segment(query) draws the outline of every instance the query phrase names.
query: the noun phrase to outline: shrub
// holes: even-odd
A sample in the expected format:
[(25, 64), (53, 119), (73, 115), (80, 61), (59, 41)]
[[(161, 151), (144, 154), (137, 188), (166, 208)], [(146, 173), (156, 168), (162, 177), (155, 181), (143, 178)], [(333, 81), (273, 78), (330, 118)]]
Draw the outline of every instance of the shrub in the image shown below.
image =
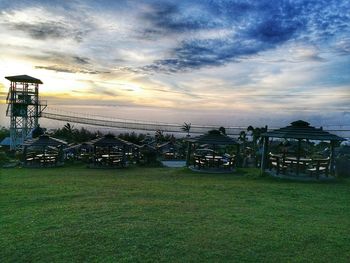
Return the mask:
[(4, 152), (0, 152), (0, 165), (2, 165), (7, 163), (11, 160), (10, 159), (6, 153)]
[(342, 155), (336, 159), (336, 171), (338, 176), (341, 177), (350, 177), (350, 155)]

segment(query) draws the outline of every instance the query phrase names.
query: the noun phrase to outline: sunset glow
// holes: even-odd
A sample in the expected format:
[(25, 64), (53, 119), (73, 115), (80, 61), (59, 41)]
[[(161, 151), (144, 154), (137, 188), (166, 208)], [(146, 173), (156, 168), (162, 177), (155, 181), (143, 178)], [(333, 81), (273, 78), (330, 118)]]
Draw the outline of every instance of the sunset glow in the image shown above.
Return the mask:
[[(100, 106), (119, 106), (118, 117), (131, 117), (143, 120), (183, 121), (227, 123), (233, 124), (238, 122), (267, 123), (293, 120), (303, 118), (318, 126), (325, 122), (335, 124), (350, 123), (350, 5), (348, 0), (332, 1), (179, 1), (38, 1), (4, 1), (0, 2), (0, 77), (1, 99), (3, 104), (9, 84), (4, 76), (26, 74), (42, 80), (41, 95), (48, 100), (48, 104), (64, 109), (63, 105)], [(131, 107), (153, 109), (152, 114), (141, 111), (134, 115), (129, 115)], [(100, 114), (110, 114), (107, 108)]]

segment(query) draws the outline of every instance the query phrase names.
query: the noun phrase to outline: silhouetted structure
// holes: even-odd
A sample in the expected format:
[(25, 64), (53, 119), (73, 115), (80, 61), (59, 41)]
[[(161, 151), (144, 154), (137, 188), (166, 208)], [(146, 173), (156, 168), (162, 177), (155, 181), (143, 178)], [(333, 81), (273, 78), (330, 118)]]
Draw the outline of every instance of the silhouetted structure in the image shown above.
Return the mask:
[(54, 138), (47, 135), (42, 135), (34, 139), (26, 140), (23, 144), (24, 147), (23, 152), (23, 161), (25, 166), (55, 166), (59, 164), (63, 164), (63, 147), (68, 144), (65, 141)]
[(38, 125), (38, 120), (41, 115), (42, 110), (46, 107), (46, 104), (39, 100), (39, 84), (43, 84), (41, 80), (25, 75), (20, 75), (16, 76), (12, 76), (4, 77), (11, 82), (6, 101), (8, 105), (6, 115), (10, 117), (10, 136), (11, 140), (10, 145), (10, 149), (13, 150), (17, 149), (23, 143), (30, 133), (32, 129), (36, 128)]
[(127, 156), (127, 151), (132, 148), (133, 144), (118, 138), (117, 138), (112, 134), (108, 134), (100, 138), (97, 138), (89, 142), (94, 147), (93, 167), (125, 167), (126, 163)]
[[(268, 148), (269, 138), (275, 138), (294, 139), (298, 141), (298, 149), (296, 153), (295, 163), (296, 167), (296, 174), (298, 176), (302, 160), (301, 159), (301, 143), (303, 139), (308, 140), (325, 141), (329, 141), (331, 150), (330, 155), (329, 169), (331, 174), (334, 175), (334, 152), (335, 142), (340, 141), (345, 141), (345, 139), (343, 138), (325, 131), (321, 128), (317, 128), (313, 127), (307, 122), (300, 120), (294, 122), (292, 122), (291, 125), (278, 129), (266, 132), (262, 134), (264, 141), (263, 151), (261, 163), (261, 173), (267, 168), (268, 158), (267, 154), (268, 152)], [(279, 166), (284, 169), (284, 165), (277, 165)], [(328, 171), (328, 166), (324, 168)], [(311, 168), (310, 171), (316, 168)], [(318, 160), (320, 162), (324, 160)], [(312, 160), (309, 161), (312, 162)]]
[(205, 134), (188, 140), (188, 146), (186, 160), (186, 165), (189, 166), (191, 157), (192, 147), (193, 144), (202, 145), (208, 145), (212, 147), (212, 149), (207, 149), (206, 153), (194, 157), (194, 165), (196, 165), (200, 168), (206, 166), (211, 166), (213, 165), (219, 167), (217, 168), (224, 167), (233, 168), (234, 162), (234, 156), (229, 156), (227, 153), (223, 156), (217, 156), (215, 152), (217, 146), (223, 146), (236, 145), (238, 154), (239, 150), (239, 146), (238, 142), (234, 139), (228, 136), (217, 130), (212, 130)]

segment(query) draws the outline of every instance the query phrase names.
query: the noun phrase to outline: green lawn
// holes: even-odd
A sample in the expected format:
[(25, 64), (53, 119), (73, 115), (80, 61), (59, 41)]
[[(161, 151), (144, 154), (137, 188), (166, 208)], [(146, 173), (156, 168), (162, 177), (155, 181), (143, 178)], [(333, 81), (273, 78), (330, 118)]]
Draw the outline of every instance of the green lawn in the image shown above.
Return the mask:
[(286, 181), (269, 178), (258, 178), (258, 170), (241, 170), (236, 174), (226, 175), (194, 173), (185, 169), (151, 168), (132, 168), (124, 170), (96, 170), (76, 166), (67, 168), (29, 169), (0, 169), (0, 262), (178, 262), (346, 262), (350, 262), (350, 179), (327, 183), (307, 183)]

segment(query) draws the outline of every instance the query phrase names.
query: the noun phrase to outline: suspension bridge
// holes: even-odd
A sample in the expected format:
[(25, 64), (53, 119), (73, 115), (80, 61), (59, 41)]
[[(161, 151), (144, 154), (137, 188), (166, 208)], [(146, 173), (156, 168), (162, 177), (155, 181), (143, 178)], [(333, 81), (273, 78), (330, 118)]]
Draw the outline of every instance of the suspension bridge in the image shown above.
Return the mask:
[[(183, 124), (176, 123), (154, 122), (116, 118), (107, 118), (102, 116), (90, 115), (72, 112), (67, 112), (53, 108), (47, 106), (47, 109), (42, 112), (41, 116), (47, 119), (65, 122), (88, 125), (99, 127), (112, 128), (130, 131), (139, 131), (154, 132), (158, 130), (168, 133), (186, 133), (183, 129)], [(350, 137), (350, 125), (328, 125), (323, 127), (324, 130), (334, 133), (347, 138)], [(219, 128), (221, 126), (215, 125), (205, 125), (191, 124), (190, 134), (202, 134), (210, 130)], [(224, 126), (227, 135), (238, 136), (242, 130), (246, 132), (247, 126)], [(280, 127), (269, 127), (269, 130), (278, 128)]]
[[(85, 115), (80, 113), (66, 112), (48, 107), (46, 110), (41, 113), (41, 117), (52, 120), (81, 124), (90, 125), (100, 127), (113, 128), (125, 130), (138, 131), (142, 131), (153, 132), (159, 130), (163, 132), (170, 133), (186, 133), (183, 129), (183, 124), (176, 123), (154, 122), (148, 122), (139, 120), (135, 120), (115, 118), (107, 118), (102, 116), (90, 115)], [(191, 124), (190, 130), (191, 134), (201, 134), (213, 129), (217, 129), (221, 126), (209, 125), (201, 125)], [(240, 131), (244, 130), (248, 127), (224, 127), (228, 135), (239, 135)]]

